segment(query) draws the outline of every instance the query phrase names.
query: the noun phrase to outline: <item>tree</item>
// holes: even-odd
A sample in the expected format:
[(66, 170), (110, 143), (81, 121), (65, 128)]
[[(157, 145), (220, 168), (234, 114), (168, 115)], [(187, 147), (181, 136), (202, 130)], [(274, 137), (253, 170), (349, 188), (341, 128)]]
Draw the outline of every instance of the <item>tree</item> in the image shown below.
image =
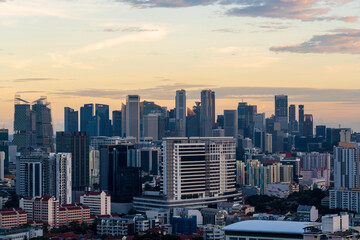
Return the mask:
[(44, 233), (48, 233), (50, 231), (48, 230), (50, 225), (46, 222), (44, 222), (43, 225), (43, 231)]

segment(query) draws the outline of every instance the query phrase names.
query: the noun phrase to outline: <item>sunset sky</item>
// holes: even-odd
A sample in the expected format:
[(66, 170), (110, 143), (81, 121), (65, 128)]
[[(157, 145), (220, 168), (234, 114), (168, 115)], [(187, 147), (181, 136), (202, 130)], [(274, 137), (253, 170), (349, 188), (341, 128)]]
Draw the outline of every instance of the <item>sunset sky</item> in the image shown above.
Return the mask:
[(0, 127), (12, 128), (15, 93), (30, 101), (46, 95), (52, 107), (55, 130), (62, 130), (64, 105), (77, 109), (85, 103), (96, 103), (109, 104), (112, 110), (119, 109), (127, 94), (139, 94), (142, 100), (148, 100), (170, 108), (174, 107), (175, 90), (187, 89), (188, 107), (192, 107), (195, 101), (199, 101), (201, 89), (213, 89), (216, 94), (216, 110), (219, 115), (226, 109), (236, 109), (239, 100), (258, 105), (258, 112), (265, 112), (268, 117), (274, 112), (274, 94), (289, 94), (289, 104), (305, 104), (305, 113), (312, 113), (316, 124), (326, 124), (332, 127), (351, 127), (356, 131), (360, 131), (360, 0), (354, 0), (55, 0), (0, 0)]

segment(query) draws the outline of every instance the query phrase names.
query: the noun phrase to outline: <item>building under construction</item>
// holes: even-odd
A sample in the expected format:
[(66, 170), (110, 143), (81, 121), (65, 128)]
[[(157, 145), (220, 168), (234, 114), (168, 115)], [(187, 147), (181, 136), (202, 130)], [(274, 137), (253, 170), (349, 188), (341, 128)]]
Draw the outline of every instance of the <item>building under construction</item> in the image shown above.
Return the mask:
[(42, 97), (32, 102), (29, 102), (23, 99), (21, 99), (19, 95), (15, 95), (15, 100), (14, 125), (14, 138), (13, 143), (18, 146), (19, 152), (28, 152), (35, 148), (39, 148), (46, 152), (53, 152), (54, 150), (53, 128), (52, 123), (50, 103), (48, 103), (46, 97)]

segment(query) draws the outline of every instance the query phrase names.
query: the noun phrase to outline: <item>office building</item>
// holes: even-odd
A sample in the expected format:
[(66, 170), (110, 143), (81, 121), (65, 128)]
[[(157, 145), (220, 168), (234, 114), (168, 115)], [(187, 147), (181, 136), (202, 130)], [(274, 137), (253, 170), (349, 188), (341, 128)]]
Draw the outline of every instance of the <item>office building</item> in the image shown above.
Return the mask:
[(65, 107), (64, 110), (64, 131), (79, 131), (79, 126), (78, 111), (75, 111), (74, 109), (67, 107)]
[(138, 162), (140, 162), (141, 169), (144, 173), (148, 173), (154, 175), (159, 175), (159, 168), (161, 152), (160, 148), (146, 147), (138, 149), (137, 148), (138, 156)]
[(0, 180), (4, 180), (4, 174), (5, 170), (4, 168), (5, 164), (4, 166), (5, 158), (5, 152), (1, 152), (0, 150)]
[(238, 131), (237, 110), (224, 110), (224, 126), (225, 136), (228, 137), (232, 137), (237, 138)]
[(100, 189), (109, 192), (113, 202), (131, 202), (134, 196), (140, 196), (142, 191), (141, 178), (141, 171), (137, 163), (137, 157), (136, 150), (133, 144), (127, 143), (122, 143), (118, 145), (100, 146)]
[(255, 105), (249, 105), (245, 102), (239, 102), (237, 111), (238, 115), (238, 134), (243, 138), (249, 138), (253, 140), (254, 138), (255, 121), (255, 117), (257, 113), (257, 106)]
[(196, 105), (192, 107), (194, 108), (192, 110), (189, 108), (187, 108), (187, 112), (186, 131), (186, 136), (189, 137), (199, 137), (200, 135), (200, 113), (201, 111), (200, 102), (196, 102)]
[(298, 133), (298, 121), (296, 119), (296, 106), (292, 104), (292, 105), (289, 106), (289, 133), (293, 134)]
[(100, 215), (110, 215), (111, 213), (111, 196), (107, 194), (103, 191), (98, 191), (100, 192), (90, 192), (80, 195), (80, 203), (90, 208), (90, 214), (95, 216)]
[(300, 175), (301, 167), (301, 163), (300, 158), (296, 157), (291, 157), (289, 158), (285, 158), (280, 161), (283, 165), (289, 165), (293, 166), (293, 178), (294, 182), (298, 183), (300, 178), (301, 178), (301, 173)]
[(305, 114), (304, 117), (303, 131), (303, 135), (306, 137), (311, 137), (312, 139), (313, 135), (313, 118), (312, 114)]
[[(89, 147), (90, 143), (89, 140), (89, 136), (87, 132), (56, 132), (56, 147), (57, 153), (71, 153), (72, 159), (72, 187), (73, 191), (83, 191), (87, 190), (90, 186), (89, 165)], [(33, 196), (39, 196), (38, 194)]]
[(146, 138), (150, 138), (155, 141), (159, 140), (159, 116), (156, 114), (148, 114), (143, 117), (143, 137)]
[(112, 112), (112, 136), (115, 136), (122, 137), (122, 112), (118, 110), (116, 110)]
[(276, 95), (275, 98), (275, 120), (280, 123), (280, 130), (284, 132), (288, 132), (288, 96), (286, 95)]
[(255, 116), (255, 123), (254, 127), (259, 130), (263, 132), (267, 131), (266, 130), (265, 119), (265, 113), (256, 113)]
[(82, 132), (88, 131), (88, 126), (87, 126), (89, 122), (93, 119), (94, 113), (94, 105), (92, 104), (85, 104), (84, 106), (80, 108), (80, 131), (84, 131)]
[(32, 107), (30, 110), (30, 103), (27, 101), (22, 99), (18, 96), (15, 96), (14, 130), (14, 135), (13, 144), (17, 145), (20, 152), (24, 152), (29, 151), (33, 148), (40, 148), (46, 152), (52, 152), (54, 149), (53, 135), (53, 131), (51, 115), (50, 103), (48, 103), (46, 97), (41, 98), (32, 102)]
[(201, 97), (200, 118), (200, 136), (203, 137), (211, 137), (212, 135), (212, 130), (215, 125), (215, 94), (216, 93), (211, 90), (205, 90), (201, 91)]
[(298, 109), (299, 113), (298, 115), (299, 119), (298, 122), (299, 126), (299, 130), (300, 136), (303, 136), (304, 134), (304, 105), (300, 105), (298, 106), (299, 110)]
[(172, 234), (177, 235), (189, 235), (195, 233), (196, 233), (197, 229), (196, 216), (186, 217), (174, 216), (172, 219)]
[(326, 126), (324, 125), (317, 125), (316, 128), (316, 138), (323, 138), (325, 142), (326, 138)]
[(176, 93), (175, 103), (176, 119), (176, 135), (179, 137), (185, 137), (186, 135), (186, 110), (187, 112), (186, 103), (186, 91), (182, 89), (183, 90), (177, 90)]
[(137, 141), (140, 141), (140, 96), (136, 95), (128, 95), (126, 99), (126, 137), (135, 137)]
[(109, 106), (104, 104), (95, 104), (95, 115), (99, 121), (98, 132), (98, 134), (94, 136), (111, 136), (111, 122), (109, 118)]

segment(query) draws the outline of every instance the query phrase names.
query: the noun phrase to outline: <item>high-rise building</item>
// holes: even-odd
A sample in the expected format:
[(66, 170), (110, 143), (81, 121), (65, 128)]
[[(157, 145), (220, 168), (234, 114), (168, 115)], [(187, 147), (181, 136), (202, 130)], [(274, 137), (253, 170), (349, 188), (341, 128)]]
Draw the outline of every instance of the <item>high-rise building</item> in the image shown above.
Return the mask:
[(5, 170), (4, 168), (5, 156), (5, 152), (1, 152), (0, 150), (0, 180), (4, 180), (4, 174)]
[(25, 197), (30, 196), (42, 196), (46, 190), (46, 185), (44, 179), (44, 173), (46, 173), (44, 168), (46, 159), (47, 158), (46, 154), (37, 153), (33, 153), (24, 155), (18, 157), (17, 161), (16, 172), (17, 170), (16, 177), (17, 175), (16, 182), (16, 190), (17, 194)]
[(192, 111), (189, 107), (187, 110), (188, 114), (187, 112), (186, 131), (186, 136), (189, 137), (197, 136), (198, 138), (200, 135), (200, 103), (196, 101), (196, 105), (192, 108), (194, 109)]
[[(56, 132), (56, 149), (58, 153), (71, 153), (72, 159), (72, 187), (73, 191), (83, 191), (87, 190), (90, 186), (89, 175), (89, 146), (90, 144), (89, 139), (89, 135), (85, 132)], [(38, 194), (34, 196), (39, 196)]]
[(326, 126), (324, 125), (317, 125), (316, 128), (316, 137), (319, 138), (323, 138), (325, 141), (326, 137)]
[(140, 141), (140, 96), (136, 95), (128, 95), (126, 101), (126, 137), (135, 137), (137, 141)]
[(236, 167), (235, 152), (236, 144), (234, 138), (165, 138), (162, 145), (163, 148), (161, 190), (168, 200), (180, 200), (190, 198), (202, 198), (218, 196), (236, 191), (235, 185), (236, 181)]
[(237, 111), (238, 115), (238, 134), (244, 138), (249, 138), (253, 140), (254, 138), (255, 121), (255, 117), (257, 113), (257, 106), (255, 105), (249, 105), (245, 102), (239, 102)]
[(25, 197), (30, 196), (38, 196), (47, 195), (54, 196), (59, 199), (62, 204), (71, 203), (72, 199), (71, 186), (72, 182), (71, 179), (71, 153), (57, 153), (43, 154), (38, 152), (34, 152), (29, 154), (25, 154), (17, 158), (17, 193)]
[(116, 110), (112, 112), (112, 136), (115, 136), (122, 137), (122, 112), (118, 110)]
[(238, 110), (224, 110), (224, 126), (225, 136), (228, 137), (232, 137), (237, 138), (238, 130), (237, 111)]
[(46, 97), (41, 97), (41, 98), (34, 101), (32, 106), (32, 110), (33, 110), (35, 114), (36, 126), (36, 143), (37, 147), (39, 147), (44, 151), (49, 152), (53, 152), (54, 150), (53, 130), (51, 114), (50, 103), (48, 102)]
[(159, 148), (149, 147), (144, 147), (146, 148), (141, 148), (137, 150), (138, 152), (138, 160), (142, 169), (143, 173), (148, 173), (154, 175), (159, 175), (159, 168), (161, 151)]
[(187, 111), (186, 104), (186, 91), (182, 89), (183, 90), (177, 90), (176, 93), (175, 103), (176, 107), (176, 135), (179, 137), (185, 137), (186, 135), (186, 109)]
[(299, 108), (299, 115), (298, 113), (299, 117), (298, 115), (299, 119), (298, 122), (299, 126), (299, 130), (300, 136), (304, 136), (304, 105), (300, 105), (298, 106)]
[(79, 122), (78, 115), (78, 111), (74, 111), (74, 109), (67, 107), (65, 107), (64, 110), (64, 131), (79, 131), (78, 122)]
[(15, 96), (15, 100), (14, 123), (14, 135), (13, 144), (17, 146), (19, 152), (30, 151), (30, 148), (36, 146), (36, 121), (35, 114), (32, 110), (29, 102), (20, 98), (20, 96)]
[(255, 123), (254, 127), (259, 130), (263, 132), (265, 132), (266, 129), (265, 124), (265, 113), (259, 113), (255, 114)]
[(215, 123), (215, 94), (216, 93), (211, 90), (205, 90), (201, 91), (201, 97), (200, 118), (200, 136), (205, 137), (211, 137), (212, 135), (212, 128), (214, 127)]
[(280, 123), (281, 130), (285, 132), (288, 132), (288, 96), (286, 95), (276, 95), (275, 98), (275, 120)]
[(313, 137), (313, 118), (312, 114), (305, 114), (304, 116), (303, 133), (305, 137)]
[(347, 143), (339, 142), (339, 146), (334, 148), (334, 189), (329, 191), (329, 208), (340, 208), (344, 210), (351, 210), (360, 213), (360, 191), (357, 190), (360, 188), (360, 177), (359, 170), (358, 166), (360, 165), (360, 143)]
[(143, 117), (143, 136), (144, 138), (149, 137), (153, 139), (154, 140), (159, 140), (159, 116), (156, 114), (148, 114)]
[(94, 105), (92, 104), (85, 104), (84, 106), (80, 108), (80, 131), (84, 132), (88, 130), (87, 124), (88, 126), (89, 121), (91, 121), (94, 115)]
[(70, 204), (72, 201), (72, 160), (71, 153), (50, 153), (48, 162), (47, 167), (49, 168), (47, 172), (48, 173), (46, 177), (49, 179), (48, 188), (45, 194), (56, 197), (59, 201), (60, 204)]
[(104, 104), (95, 104), (95, 115), (98, 117), (99, 121), (99, 132), (97, 136), (111, 136), (111, 122), (109, 118), (109, 106)]
[(43, 151), (50, 152), (54, 150), (53, 131), (51, 115), (50, 103), (48, 103), (46, 97), (42, 97), (32, 102), (32, 108), (30, 111), (30, 103), (22, 99), (18, 96), (15, 96), (15, 104), (14, 127), (14, 139), (13, 143), (18, 146), (18, 147), (21, 152), (25, 151), (29, 151), (31, 147), (41, 148)]
[(121, 111), (122, 115), (121, 117), (122, 119), (121, 130), (122, 128), (121, 135), (122, 133), (121, 137), (126, 137), (126, 105), (122, 103)]
[(292, 105), (289, 106), (289, 133), (294, 134), (292, 133), (298, 132), (298, 121), (296, 119), (296, 106), (292, 104)]
[(127, 143), (122, 143), (117, 145), (100, 146), (100, 188), (105, 191), (109, 192), (114, 202), (131, 202), (134, 196), (140, 196), (142, 191), (141, 174), (140, 167), (134, 166), (133, 159), (137, 160), (136, 159), (136, 150), (133, 144)]

